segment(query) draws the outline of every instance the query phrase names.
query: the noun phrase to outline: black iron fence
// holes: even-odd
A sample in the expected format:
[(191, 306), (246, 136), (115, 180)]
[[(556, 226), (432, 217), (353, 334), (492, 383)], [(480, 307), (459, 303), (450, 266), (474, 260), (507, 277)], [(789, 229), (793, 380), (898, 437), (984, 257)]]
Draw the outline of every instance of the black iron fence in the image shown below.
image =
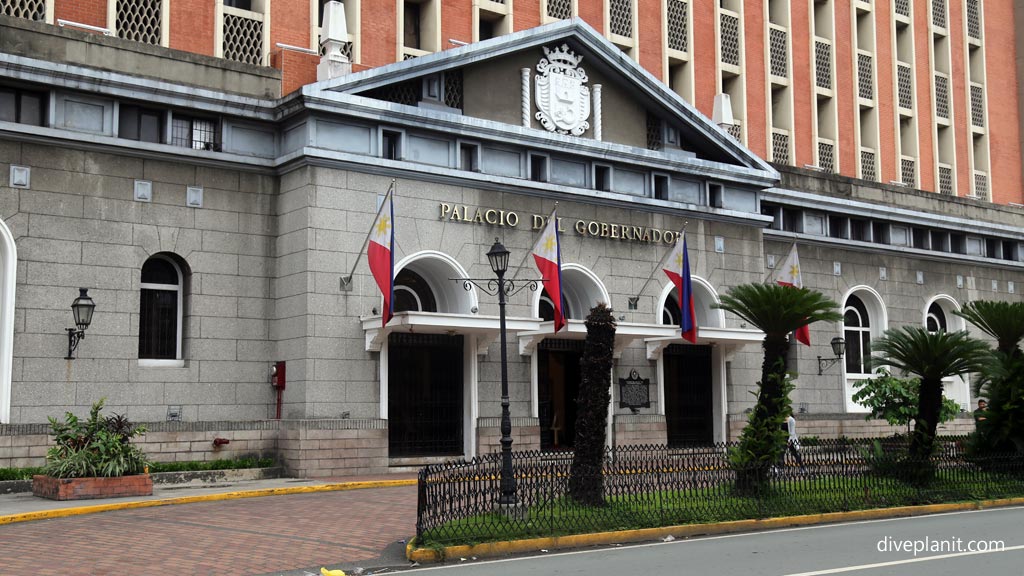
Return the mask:
[[(629, 446), (607, 450), (603, 473), (605, 506), (581, 506), (567, 495), (572, 453), (568, 452), (519, 452), (512, 454), (518, 505), (513, 509), (499, 510), (500, 454), (491, 454), (468, 461), (430, 465), (419, 473), (417, 532), (420, 542), (446, 543), (483, 541), (719, 521), (1016, 496), (1024, 496), (1024, 455), (1010, 454), (971, 458), (964, 451), (964, 438), (944, 438), (937, 442), (935, 454), (929, 462), (909, 462), (905, 442), (897, 439), (820, 440), (785, 455), (781, 461), (762, 467), (768, 480), (744, 491), (736, 486), (737, 475), (743, 472), (729, 460), (734, 444), (671, 448), (664, 446)], [(922, 483), (922, 470), (927, 470), (927, 481)]]

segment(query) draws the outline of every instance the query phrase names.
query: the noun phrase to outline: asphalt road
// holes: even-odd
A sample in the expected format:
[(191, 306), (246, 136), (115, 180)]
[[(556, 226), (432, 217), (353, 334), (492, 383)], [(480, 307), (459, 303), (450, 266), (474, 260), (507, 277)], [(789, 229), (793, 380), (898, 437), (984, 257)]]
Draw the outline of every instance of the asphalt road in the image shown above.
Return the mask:
[[(553, 553), (489, 562), (455, 559), (446, 566), (425, 568), (406, 572), (411, 574), (467, 576), (613, 575), (678, 575), (821, 576), (835, 574), (859, 576), (903, 575), (920, 576), (953, 576), (976, 575), (1024, 576), (1024, 507), (1017, 507), (912, 518), (862, 522), (693, 539), (633, 546), (606, 547), (559, 554)], [(915, 545), (933, 547), (931, 551), (912, 552)], [(989, 541), (1002, 541), (1002, 551), (995, 551), (998, 545)], [(894, 550), (906, 546), (905, 541), (910, 541), (910, 549)], [(993, 551), (979, 552), (983, 547)]]

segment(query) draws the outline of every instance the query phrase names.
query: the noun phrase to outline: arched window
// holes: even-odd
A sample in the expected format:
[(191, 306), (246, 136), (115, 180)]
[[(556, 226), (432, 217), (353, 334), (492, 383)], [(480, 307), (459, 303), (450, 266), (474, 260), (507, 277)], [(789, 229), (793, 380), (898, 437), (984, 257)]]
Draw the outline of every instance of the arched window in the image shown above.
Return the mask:
[(871, 335), (870, 318), (866, 307), (861, 299), (855, 295), (850, 295), (847, 300), (844, 310), (844, 336), (846, 343), (846, 351), (845, 358), (847, 374), (870, 374), (870, 367), (869, 363)]
[(679, 326), (681, 323), (681, 311), (677, 300), (674, 294), (667, 296), (662, 312), (662, 324)]
[(425, 279), (419, 274), (408, 268), (404, 268), (395, 276), (394, 297), (394, 312), (412, 311), (427, 312), (437, 312), (437, 305), (433, 291)]
[(158, 254), (149, 258), (143, 265), (141, 276), (141, 283), (139, 329), (139, 358), (158, 360), (181, 360), (182, 353), (183, 274), (180, 266), (169, 255)]
[[(546, 290), (543, 290), (539, 303), (539, 315), (542, 321), (554, 321), (554, 309), (553, 302), (550, 298)], [(563, 294), (562, 303), (562, 309), (564, 318), (567, 320), (571, 318), (570, 311), (564, 295)]]
[(947, 331), (947, 323), (945, 313), (942, 308), (937, 302), (933, 302), (929, 307), (926, 317), (926, 330), (932, 332)]

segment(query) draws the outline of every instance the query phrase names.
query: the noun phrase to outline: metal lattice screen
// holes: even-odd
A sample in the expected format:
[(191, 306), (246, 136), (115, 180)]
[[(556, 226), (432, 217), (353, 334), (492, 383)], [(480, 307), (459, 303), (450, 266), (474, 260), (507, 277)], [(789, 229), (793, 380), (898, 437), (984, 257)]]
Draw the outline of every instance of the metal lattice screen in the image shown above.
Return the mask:
[(225, 13), (223, 17), (223, 58), (248, 64), (261, 65), (263, 60), (262, 56), (263, 50), (263, 21), (257, 18)]
[(873, 99), (874, 95), (873, 77), (872, 70), (872, 55), (859, 52), (857, 56), (858, 68), (858, 95), (860, 98)]
[(572, 13), (572, 5), (571, 0), (547, 0), (546, 11), (548, 17), (556, 19), (567, 19), (571, 17)]
[(399, 104), (415, 106), (419, 99), (421, 88), (421, 80), (412, 80), (375, 89), (362, 94), (367, 97), (375, 99), (387, 101)]
[(935, 100), (936, 116), (947, 119), (950, 117), (949, 110), (949, 79), (944, 75), (936, 73), (935, 78)]
[(980, 14), (980, 0), (966, 0), (967, 28), (968, 36), (972, 38), (980, 40), (982, 31), (981, 29)]
[(646, 117), (646, 139), (647, 149), (652, 150), (663, 150), (663, 127), (662, 120), (658, 117), (652, 114), (648, 113)]
[(787, 31), (783, 28), (779, 28), (772, 26), (769, 30), (770, 58), (770, 70), (772, 75), (782, 77), (788, 77), (788, 54)]
[(742, 141), (742, 127), (738, 122), (733, 124), (725, 126), (726, 131), (734, 138), (738, 141)]
[(116, 7), (116, 28), (117, 36), (124, 39), (156, 45), (161, 43), (162, 0), (117, 0)]
[(973, 83), (970, 87), (971, 110), (972, 126), (984, 127), (984, 90), (983, 86)]
[(0, 0), (0, 14), (4, 15), (36, 21), (44, 21), (46, 14), (46, 0)]
[(916, 186), (916, 161), (912, 158), (903, 157), (901, 160), (901, 180), (904, 185), (911, 186)]
[(790, 155), (789, 134), (785, 132), (773, 131), (772, 136), (772, 161), (781, 164), (790, 164)]
[(724, 12), (720, 14), (720, 30), (721, 36), (720, 40), (721, 62), (736, 66), (740, 65), (739, 31), (740, 27), (739, 18), (735, 15)]
[[(350, 62), (354, 62), (354, 42), (350, 41), (342, 42), (341, 48), (341, 52), (348, 58)], [(324, 56), (326, 52), (326, 49), (324, 45), (320, 44), (320, 37), (318, 34), (319, 55)]]
[(901, 63), (897, 65), (898, 89), (898, 101), (901, 108), (913, 109), (913, 95), (912, 70), (910, 66)]
[(866, 180), (877, 181), (877, 173), (875, 152), (872, 150), (862, 149), (860, 154), (861, 164), (861, 177)]
[(449, 70), (444, 73), (444, 97), (445, 105), (452, 108), (463, 109), (463, 73), (461, 69)]
[(986, 173), (978, 171), (975, 171), (974, 176), (974, 195), (982, 199), (988, 200), (989, 198), (988, 178)]
[(818, 165), (824, 172), (835, 173), (835, 143), (819, 140), (818, 145)]
[(910, 16), (911, 5), (910, 0), (895, 0), (895, 12), (900, 15), (908, 17)]
[(946, 5), (945, 0), (932, 0), (932, 23), (934, 27), (945, 28), (946, 26)]
[(832, 47), (830, 43), (818, 40), (815, 40), (815, 76), (816, 86), (828, 89), (832, 89)]
[(688, 2), (680, 0), (667, 0), (667, 41), (669, 49), (688, 52)]
[(627, 37), (633, 37), (633, 27), (632, 0), (610, 0), (609, 7), (609, 28), (612, 34)]
[(953, 195), (953, 188), (952, 167), (947, 165), (940, 165), (938, 169), (939, 191), (942, 194), (949, 195)]

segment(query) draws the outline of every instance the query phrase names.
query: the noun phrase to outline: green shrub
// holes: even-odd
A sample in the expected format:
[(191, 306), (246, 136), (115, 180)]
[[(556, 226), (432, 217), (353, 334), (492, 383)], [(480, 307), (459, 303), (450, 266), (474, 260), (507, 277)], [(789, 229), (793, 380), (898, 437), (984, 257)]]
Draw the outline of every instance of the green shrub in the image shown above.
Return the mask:
[(31, 480), (32, 476), (44, 473), (42, 467), (27, 467), (25, 468), (0, 468), (0, 481)]
[(273, 458), (244, 457), (236, 459), (222, 459), (207, 461), (155, 462), (150, 464), (150, 472), (212, 471), (219, 470), (261, 468), (273, 467), (276, 463)]
[(139, 447), (131, 443), (132, 439), (146, 432), (144, 427), (132, 424), (124, 415), (100, 416), (104, 403), (102, 399), (92, 406), (88, 420), (83, 421), (68, 411), (63, 422), (51, 417), (49, 421), (56, 445), (48, 450), (46, 464), (42, 471), (47, 475), (59, 478), (110, 477), (130, 475), (143, 473), (149, 463), (145, 455)]

